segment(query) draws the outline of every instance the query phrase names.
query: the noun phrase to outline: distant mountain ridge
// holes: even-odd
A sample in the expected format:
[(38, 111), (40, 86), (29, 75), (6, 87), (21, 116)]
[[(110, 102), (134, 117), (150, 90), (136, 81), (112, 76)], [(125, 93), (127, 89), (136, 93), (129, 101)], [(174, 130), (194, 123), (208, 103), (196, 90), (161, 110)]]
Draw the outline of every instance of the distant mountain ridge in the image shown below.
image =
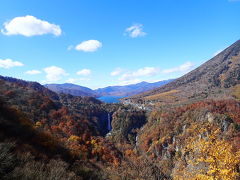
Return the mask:
[(130, 96), (143, 92), (159, 87), (168, 83), (174, 80), (170, 79), (169, 80), (165, 80), (152, 83), (145, 82), (145, 81), (135, 84), (128, 85), (122, 86), (111, 86), (103, 88), (100, 88), (96, 90), (94, 91), (101, 96)]
[(57, 93), (61, 93), (68, 94), (76, 96), (90, 96), (95, 97), (97, 96), (94, 90), (93, 90), (89, 88), (73, 84), (69, 83), (66, 83), (62, 84), (49, 84), (43, 85), (47, 88)]
[(90, 96), (94, 97), (109, 96), (120, 96), (125, 97), (134, 95), (162, 86), (174, 80), (171, 79), (169, 80), (165, 80), (152, 83), (145, 82), (145, 81), (135, 84), (128, 85), (122, 86), (109, 86), (104, 88), (100, 88), (95, 90), (93, 90), (89, 88), (73, 84), (68, 83), (62, 84), (49, 84), (43, 85), (47, 88), (57, 93), (61, 93), (68, 94), (76, 96)]
[(239, 40), (233, 44), (208, 61), (203, 64), (194, 70), (179, 78), (165, 85), (160, 87), (153, 90), (148, 91), (126, 99), (134, 101), (145, 100), (143, 101), (157, 102), (161, 104), (166, 103), (174, 103), (188, 101), (199, 100), (207, 98), (221, 98), (225, 97), (230, 98), (234, 97), (239, 96), (240, 85), (240, 40)]

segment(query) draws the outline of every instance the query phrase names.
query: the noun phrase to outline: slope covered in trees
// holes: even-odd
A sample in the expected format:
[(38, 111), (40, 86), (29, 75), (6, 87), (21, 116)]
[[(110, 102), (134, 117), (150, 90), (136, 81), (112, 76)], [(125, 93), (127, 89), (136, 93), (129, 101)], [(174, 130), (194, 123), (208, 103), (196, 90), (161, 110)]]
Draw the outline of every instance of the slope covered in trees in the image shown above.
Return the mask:
[[(239, 170), (240, 164), (240, 126), (239, 65), (239, 57), (240, 42), (237, 42), (208, 62), (185, 76), (155, 91), (161, 93), (148, 96), (142, 96), (123, 104), (106, 104), (92, 97), (78, 97), (66, 94), (57, 94), (51, 91), (37, 83), (24, 81), (0, 76), (0, 179), (114, 179), (148, 179), (152, 180), (159, 179), (193, 179), (236, 180), (240, 178)], [(187, 94), (191, 95), (193, 89), (197, 89), (193, 97), (184, 96)], [(111, 129), (109, 133), (109, 121), (111, 121)], [(144, 109), (145, 106), (154, 107)], [(174, 95), (179, 95), (180, 99)]]
[[(98, 172), (98, 168), (95, 164), (99, 163), (104, 166), (111, 164), (118, 164), (120, 161), (121, 154), (114, 145), (103, 137), (107, 132), (107, 126), (106, 117), (108, 113), (112, 113), (118, 107), (114, 105), (110, 107), (93, 98), (87, 98), (75, 97), (67, 95), (58, 95), (45, 88), (40, 85), (11, 78), (6, 78), (2, 77), (0, 89), (1, 94), (0, 113), (1, 142), (3, 147), (12, 144), (10, 149), (3, 149), (2, 156), (5, 156), (4, 153), (9, 153), (9, 158), (17, 156), (9, 167), (4, 168), (4, 162), (0, 166), (0, 172), (3, 170), (2, 177), (9, 178), (16, 175), (21, 172), (25, 174), (19, 175), (23, 179), (29, 176), (34, 177), (37, 172), (36, 176), (44, 176), (37, 178), (42, 179), (48, 176), (51, 170), (51, 163), (59, 163), (59, 172), (61, 169), (63, 174), (61, 178), (68, 177), (68, 167), (73, 170), (73, 178), (87, 178), (97, 176), (94, 172)], [(32, 164), (44, 168), (38, 172), (28, 170)], [(29, 153), (30, 160), (25, 160), (26, 163), (21, 166), (14, 164), (23, 159), (29, 157), (24, 153)], [(72, 164), (76, 165), (78, 167), (72, 167)], [(31, 85), (34, 84), (34, 89)], [(48, 179), (55, 179), (53, 177)]]
[[(1, 136), (0, 151), (1, 162), (0, 167), (0, 174), (2, 179), (13, 178), (21, 179), (36, 177), (40, 179), (53, 178), (73, 179), (178, 179), (238, 179), (240, 124), (240, 102), (236, 100), (205, 100), (178, 107), (165, 106), (147, 113), (130, 106), (115, 104), (104, 104), (93, 98), (84, 98), (67, 95), (45, 96), (37, 90), (8, 81), (2, 80), (1, 92), (0, 119)], [(106, 113), (110, 113), (112, 117), (112, 132), (105, 137), (104, 122)], [(24, 96), (14, 96), (17, 92)], [(29, 98), (38, 95), (36, 100)], [(34, 100), (34, 103), (30, 103), (29, 99)], [(38, 116), (32, 114), (37, 112)], [(11, 93), (7, 92), (11, 89)]]

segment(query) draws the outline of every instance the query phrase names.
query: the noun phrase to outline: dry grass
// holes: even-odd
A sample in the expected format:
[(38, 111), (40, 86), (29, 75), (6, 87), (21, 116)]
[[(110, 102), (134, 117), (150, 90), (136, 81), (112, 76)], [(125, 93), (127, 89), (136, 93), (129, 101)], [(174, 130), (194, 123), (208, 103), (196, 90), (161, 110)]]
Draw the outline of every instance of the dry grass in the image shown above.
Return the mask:
[(175, 99), (175, 96), (172, 95), (180, 91), (178, 90), (171, 90), (163, 93), (161, 93), (145, 97), (144, 99), (147, 100), (152, 100), (167, 99)]
[(240, 100), (240, 84), (236, 85), (234, 88), (233, 86), (232, 94), (236, 99)]

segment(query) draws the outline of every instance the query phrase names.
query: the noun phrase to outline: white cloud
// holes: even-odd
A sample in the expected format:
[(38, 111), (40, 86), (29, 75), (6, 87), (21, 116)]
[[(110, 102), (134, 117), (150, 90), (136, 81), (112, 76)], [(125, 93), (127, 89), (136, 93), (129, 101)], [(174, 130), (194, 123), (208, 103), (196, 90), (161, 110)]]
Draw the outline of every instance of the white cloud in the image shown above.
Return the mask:
[(120, 81), (118, 85), (123, 86), (132, 84), (136, 84), (142, 82), (141, 80), (136, 78), (137, 79), (133, 79), (122, 81)]
[(96, 40), (86, 40), (88, 41), (84, 41), (79, 44), (75, 47), (76, 50), (81, 51), (88, 52), (92, 52), (96, 51), (100, 48), (102, 47), (102, 43), (100, 41)]
[(88, 81), (91, 79), (89, 78), (69, 78), (69, 80), (68, 78), (66, 82), (69, 83), (74, 83), (72, 84), (77, 83), (80, 81)]
[(116, 76), (120, 75), (123, 71), (121, 68), (117, 68), (109, 74), (112, 76)]
[(132, 74), (135, 76), (150, 76), (155, 75), (159, 72), (159, 68), (151, 67), (146, 67), (139, 69), (135, 72)]
[(141, 24), (136, 24), (132, 25), (131, 27), (129, 27), (125, 30), (125, 34), (129, 35), (130, 37), (135, 38), (143, 36), (147, 35), (145, 34), (147, 33), (143, 32), (143, 25)]
[(75, 83), (79, 80), (74, 78), (69, 78), (69, 80), (68, 78), (66, 82), (69, 83)]
[(14, 61), (11, 59), (6, 59), (4, 60), (0, 59), (0, 68), (9, 69), (9, 68), (23, 66), (24, 64), (18, 61)]
[(118, 79), (122, 81), (123, 81), (135, 79), (137, 77), (148, 76), (152, 76), (157, 74), (158, 72), (159, 74), (159, 68), (151, 67), (146, 67), (142, 68), (137, 70), (137, 71), (125, 73)]
[(179, 66), (174, 68), (168, 69), (163, 70), (162, 73), (169, 74), (167, 73), (182, 72), (186, 72), (190, 70), (194, 67), (194, 64), (191, 62), (187, 62)]
[(91, 74), (91, 70), (89, 69), (83, 69), (79, 71), (76, 73), (78, 75), (87, 76)]
[(144, 67), (132, 72), (129, 72), (122, 74), (118, 80), (120, 81), (119, 84), (120, 85), (124, 85), (135, 84), (141, 82), (140, 78), (152, 76), (157, 75), (159, 72), (159, 68), (151, 67)]
[[(124, 85), (135, 84), (143, 81), (154, 82), (159, 81), (164, 79), (160, 79), (159, 76), (160, 75), (177, 72), (185, 73), (192, 69), (194, 66), (195, 65), (191, 62), (187, 62), (175, 68), (174, 68), (162, 70), (160, 68), (156, 67), (144, 67), (139, 69), (135, 71), (129, 71), (125, 73), (121, 74), (122, 75), (118, 78), (119, 82), (119, 85)], [(154, 81), (152, 78), (156, 78), (155, 79)], [(157, 80), (156, 80), (157, 77), (159, 79)], [(113, 72), (115, 72), (114, 70)], [(118, 72), (117, 70), (116, 72)]]
[(63, 77), (68, 75), (65, 71), (65, 70), (59, 67), (55, 66), (49, 66), (51, 67), (46, 67), (44, 70), (44, 71), (46, 74), (47, 83), (48, 82), (53, 82), (61, 80)]
[(224, 50), (222, 49), (217, 51), (212, 55), (215, 56), (222, 52)]
[(30, 71), (26, 71), (25, 73), (30, 75), (34, 75), (39, 74), (42, 72), (38, 70), (28, 70)]
[(32, 36), (48, 34), (53, 34), (56, 36), (62, 35), (61, 34), (62, 32), (60, 27), (59, 25), (51, 24), (48, 22), (43, 20), (37, 19), (37, 18), (33, 16), (28, 15), (26, 16), (20, 17), (16, 17), (11, 20), (12, 21), (6, 22), (4, 24), (4, 28), (0, 31), (5, 35), (21, 35), (29, 37)]

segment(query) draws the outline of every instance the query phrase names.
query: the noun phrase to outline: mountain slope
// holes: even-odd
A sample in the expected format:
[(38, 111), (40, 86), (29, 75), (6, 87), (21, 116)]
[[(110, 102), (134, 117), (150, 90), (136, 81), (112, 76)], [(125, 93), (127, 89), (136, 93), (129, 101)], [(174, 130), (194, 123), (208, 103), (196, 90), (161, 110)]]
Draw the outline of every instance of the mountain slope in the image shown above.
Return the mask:
[(57, 94), (47, 88), (46, 88), (40, 84), (36, 82), (34, 82), (26, 81), (10, 77), (5, 77), (0, 75), (0, 86), (1, 84), (2, 88), (6, 88), (7, 87), (3, 85), (8, 85), (13, 86), (13, 90), (16, 87), (20, 87), (26, 89), (32, 89), (30, 90), (35, 91), (42, 95), (50, 97), (53, 100), (57, 100), (59, 99)]
[(165, 80), (157, 82), (152, 83), (144, 82), (129, 85), (121, 86), (111, 86), (94, 90), (93, 90), (89, 88), (73, 84), (68, 83), (62, 84), (48, 84), (44, 85), (44, 86), (52, 91), (53, 91), (60, 94), (60, 93), (69, 94), (75, 96), (89, 96), (93, 97), (110, 96), (130, 96), (145, 92), (146, 91), (159, 87), (173, 81), (172, 79), (168, 80)]
[(130, 96), (147, 91), (161, 86), (166, 84), (172, 81), (171, 79), (169, 80), (160, 81), (152, 83), (144, 82), (144, 81), (140, 83), (128, 85), (122, 86), (111, 86), (103, 88), (100, 88), (94, 91), (100, 96)]
[[(22, 169), (18, 169), (22, 174), (31, 176), (32, 171), (28, 171), (29, 166), (33, 166), (25, 156), (26, 153), (29, 153), (43, 163), (50, 160), (55, 160), (59, 162), (58, 158), (66, 159), (66, 162), (74, 160), (77, 164), (79, 159), (82, 159), (76, 170), (80, 177), (87, 177), (84, 179), (99, 179), (93, 178), (92, 173), (97, 172), (99, 169), (88, 160), (95, 159), (100, 163), (119, 163), (121, 154), (111, 142), (103, 138), (108, 131), (107, 127), (108, 123), (108, 116), (118, 109), (121, 105), (116, 104), (112, 105), (106, 104), (92, 97), (78, 97), (70, 95), (61, 94), (59, 95), (40, 85), (39, 83), (23, 81), (18, 79), (0, 76), (0, 179), (2, 179), (2, 164), (6, 163), (2, 161), (2, 150), (2, 146), (7, 146), (2, 143), (16, 143), (16, 148), (23, 157), (24, 163), (28, 165)], [(31, 178), (7, 178), (10, 179), (33, 179)], [(8, 172), (15, 175), (15, 172), (10, 172), (15, 168), (11, 168)], [(70, 179), (68, 178), (54, 178), (57, 179)], [(88, 169), (86, 173), (83, 168)], [(94, 149), (96, 147), (100, 148), (98, 150)], [(45, 168), (45, 165), (39, 164)], [(87, 164), (91, 164), (89, 168)]]
[(129, 98), (131, 100), (137, 100), (141, 99), (146, 101), (166, 103), (170, 103), (187, 101), (192, 100), (199, 100), (207, 98), (217, 98), (230, 97), (239, 89), (237, 85), (240, 84), (240, 40), (239, 40), (223, 51), (199, 67), (185, 75), (168, 84), (161, 87), (145, 93), (140, 94), (136, 96)]
[(66, 84), (49, 84), (43, 85), (47, 88), (57, 93), (72, 94), (70, 95), (79, 96), (90, 96), (95, 97), (96, 95), (96, 94), (92, 89), (85, 87), (69, 83), (64, 83)]

